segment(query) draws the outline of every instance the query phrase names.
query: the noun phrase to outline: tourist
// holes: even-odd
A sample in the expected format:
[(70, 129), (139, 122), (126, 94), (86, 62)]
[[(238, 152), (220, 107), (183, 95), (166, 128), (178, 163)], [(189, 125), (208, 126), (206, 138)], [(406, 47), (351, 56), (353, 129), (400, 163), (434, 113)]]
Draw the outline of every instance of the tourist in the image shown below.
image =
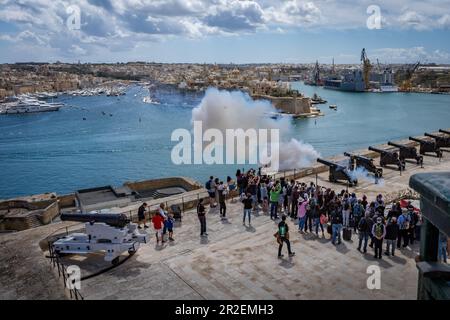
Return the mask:
[[(385, 237), (386, 241), (386, 249), (385, 253), (388, 257), (390, 254), (393, 256), (395, 255), (395, 251), (396, 243), (398, 237), (399, 231), (399, 226), (398, 226), (396, 217), (394, 216), (389, 219), (386, 228), (386, 233)], [(390, 250), (391, 247), (391, 252)]]
[(146, 214), (147, 203), (144, 202), (138, 209), (138, 228), (142, 230), (141, 223), (143, 223), (145, 229), (149, 228), (148, 227), (146, 224), (146, 218), (145, 214)]
[(343, 225), (345, 228), (349, 227), (350, 224), (350, 220), (351, 208), (347, 197), (347, 201), (344, 197), (344, 207), (342, 212), (343, 216)]
[(397, 248), (400, 248), (401, 244), (401, 240), (403, 239), (403, 246), (401, 247), (406, 248), (408, 245), (408, 239), (409, 241), (408, 233), (410, 220), (410, 216), (408, 215), (408, 211), (406, 208), (402, 208), (402, 213), (399, 217), (397, 221), (397, 222), (399, 226), (399, 232), (397, 242)]
[(305, 232), (307, 232), (309, 228), (309, 231), (311, 234), (312, 232), (313, 220), (311, 207), (310, 202), (310, 200), (306, 200), (306, 204), (305, 211), (306, 209), (305, 220)]
[(240, 169), (238, 169), (235, 176), (236, 176), (236, 181), (239, 193), (240, 196), (243, 192), (244, 191), (243, 186), (243, 176)]
[(365, 195), (363, 195), (361, 203), (363, 206), (364, 210), (367, 210), (368, 201), (367, 200), (367, 196)]
[(438, 252), (438, 260), (443, 263), (447, 263), (447, 253), (448, 241), (448, 237), (442, 232), (441, 231), (439, 235)]
[(210, 208), (214, 208), (216, 205), (214, 204), (215, 196), (215, 192), (214, 177), (210, 175), (210, 179), (206, 182), (205, 187), (209, 195), (209, 198)]
[(233, 202), (233, 196), (234, 192), (236, 189), (236, 182), (229, 176), (227, 176), (227, 186), (229, 193), (230, 197), (231, 195), (231, 199)]
[(259, 186), (261, 199), (264, 200), (264, 198), (268, 198), (268, 194), (267, 183), (266, 185), (265, 181), (262, 181)]
[(296, 185), (293, 190), (292, 193), (292, 194), (291, 213), (291, 215), (290, 213), (291, 218), (295, 218), (297, 216), (298, 204), (298, 200), (300, 195), (299, 190), (297, 185)]
[(220, 215), (222, 219), (225, 219), (226, 215), (226, 197), (228, 193), (228, 190), (226, 185), (224, 185), (223, 181), (220, 181), (217, 190), (218, 188), (219, 201), (219, 205)]
[[(366, 212), (364, 217), (361, 218), (358, 224), (359, 243), (358, 246), (357, 250), (361, 252), (361, 248), (363, 245), (363, 253), (367, 253), (367, 249), (368, 239), (370, 235), (372, 228), (372, 221), (368, 212)], [(363, 243), (364, 240), (364, 245)]]
[(271, 206), (270, 211), (270, 216), (271, 220), (278, 219), (278, 203), (280, 196), (281, 190), (281, 186), (279, 181), (276, 181), (274, 186), (271, 189), (269, 193), (270, 197), (270, 202)]
[(214, 188), (214, 192), (215, 198), (214, 198), (216, 206), (219, 202), (219, 195), (218, 191), (219, 183), (219, 178), (215, 178), (214, 181), (214, 185), (213, 183)]
[[(163, 221), (167, 220), (168, 213), (167, 212), (165, 209), (165, 205), (164, 203), (160, 203), (160, 205), (158, 209), (160, 216), (165, 220)], [(164, 238), (167, 232), (167, 230), (165, 224), (163, 226), (162, 236), (163, 234), (163, 242), (165, 242)]]
[(296, 253), (291, 251), (291, 247), (289, 239), (289, 228), (286, 222), (286, 215), (282, 215), (282, 220), (278, 225), (278, 230), (276, 234), (275, 234), (279, 243), (278, 254), (278, 258), (281, 259), (284, 255), (281, 254), (284, 241), (285, 243), (286, 241), (288, 252), (288, 253), (290, 257), (296, 255), (294, 254)]
[(243, 212), (243, 225), (245, 225), (245, 220), (247, 215), (248, 215), (249, 227), (251, 224), (251, 212), (253, 204), (253, 199), (252, 195), (249, 192), (243, 197), (242, 201), (244, 205)]
[(152, 220), (153, 226), (154, 228), (157, 241), (157, 245), (159, 245), (160, 242), (163, 243), (165, 242), (163, 238), (162, 230), (164, 222), (164, 219), (159, 212), (158, 212), (153, 215)]
[(318, 237), (318, 231), (320, 226), (322, 233), (322, 237), (324, 237), (324, 230), (323, 226), (321, 222), (321, 215), (315, 198), (311, 198), (310, 203), (309, 203), (312, 213), (313, 223), (315, 227), (315, 232)]
[(331, 216), (332, 236), (332, 244), (336, 246), (336, 239), (337, 241), (338, 239), (337, 244), (341, 244), (341, 232), (343, 220), (342, 213), (338, 208), (333, 207), (331, 212)]
[(359, 199), (353, 206), (352, 213), (354, 221), (354, 232), (358, 231), (357, 230), (357, 226), (359, 225), (359, 222), (364, 215), (365, 215), (364, 208), (362, 204), (362, 201)]
[(307, 201), (302, 198), (299, 198), (298, 203), (298, 226), (299, 232), (304, 233), (303, 229), (305, 228), (306, 214), (306, 209)]
[(165, 221), (165, 226), (168, 232), (169, 241), (174, 241), (173, 234), (174, 218), (172, 213), (170, 213)]
[(206, 233), (206, 213), (205, 208), (203, 204), (203, 199), (199, 199), (197, 206), (197, 212), (198, 218), (200, 222), (201, 231), (200, 236), (205, 236), (209, 235)]
[(412, 245), (414, 244), (415, 236), (415, 230), (418, 218), (416, 212), (415, 213), (414, 208), (410, 203), (407, 208), (408, 210), (408, 214), (410, 221), (409, 225), (408, 232), (409, 243)]
[(264, 214), (267, 214), (269, 210), (269, 203), (268, 198), (266, 195), (263, 199), (262, 206), (262, 210)]
[(376, 223), (373, 225), (372, 230), (372, 234), (374, 238), (375, 252), (375, 258), (382, 259), (382, 243), (384, 238), (386, 234), (386, 230), (385, 226), (382, 222), (382, 218), (381, 217), (377, 217)]

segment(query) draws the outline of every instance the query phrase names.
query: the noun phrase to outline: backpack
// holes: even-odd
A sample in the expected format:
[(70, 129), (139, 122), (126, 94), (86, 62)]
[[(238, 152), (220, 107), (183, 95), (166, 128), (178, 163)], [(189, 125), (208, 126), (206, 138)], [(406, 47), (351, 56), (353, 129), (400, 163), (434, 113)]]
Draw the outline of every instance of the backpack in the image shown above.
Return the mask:
[(380, 237), (383, 235), (384, 229), (384, 225), (382, 224), (378, 224), (378, 222), (375, 226), (375, 235), (376, 237)]
[(211, 180), (208, 180), (205, 184), (205, 188), (209, 191), (211, 188)]
[(286, 235), (286, 225), (284, 224), (280, 225), (279, 228), (278, 233), (280, 237), (285, 237)]
[(367, 227), (367, 223), (366, 218), (362, 218), (359, 223), (358, 226), (358, 230), (361, 232), (365, 231)]

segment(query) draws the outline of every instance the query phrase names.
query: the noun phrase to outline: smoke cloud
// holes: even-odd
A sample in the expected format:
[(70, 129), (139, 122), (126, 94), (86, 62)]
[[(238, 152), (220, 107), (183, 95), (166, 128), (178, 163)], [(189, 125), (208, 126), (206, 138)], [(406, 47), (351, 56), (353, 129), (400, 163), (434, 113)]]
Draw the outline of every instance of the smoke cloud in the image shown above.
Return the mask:
[(278, 111), (269, 101), (259, 100), (254, 101), (249, 95), (239, 91), (230, 92), (213, 88), (209, 88), (206, 92), (204, 97), (200, 103), (192, 112), (192, 122), (197, 121), (202, 121), (203, 130), (212, 129), (218, 129), (225, 135), (225, 129), (279, 129), (280, 133), (279, 157), (279, 169), (283, 170), (300, 168), (310, 166), (320, 155), (311, 145), (289, 137), (292, 130), (291, 117), (281, 117), (277, 119), (270, 118)]
[(375, 178), (375, 176), (371, 174), (363, 167), (357, 167), (353, 170), (349, 170), (348, 172), (352, 179), (356, 179), (359, 181), (365, 181), (376, 184), (380, 187), (384, 185), (384, 179), (380, 178)]

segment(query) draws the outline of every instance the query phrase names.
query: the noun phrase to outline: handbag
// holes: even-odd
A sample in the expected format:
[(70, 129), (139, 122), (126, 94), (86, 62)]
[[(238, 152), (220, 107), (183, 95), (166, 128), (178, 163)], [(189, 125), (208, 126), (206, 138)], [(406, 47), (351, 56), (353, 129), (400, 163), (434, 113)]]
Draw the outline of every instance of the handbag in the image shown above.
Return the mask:
[(328, 219), (327, 216), (326, 217), (323, 213), (320, 217), (320, 223), (323, 225), (328, 223)]

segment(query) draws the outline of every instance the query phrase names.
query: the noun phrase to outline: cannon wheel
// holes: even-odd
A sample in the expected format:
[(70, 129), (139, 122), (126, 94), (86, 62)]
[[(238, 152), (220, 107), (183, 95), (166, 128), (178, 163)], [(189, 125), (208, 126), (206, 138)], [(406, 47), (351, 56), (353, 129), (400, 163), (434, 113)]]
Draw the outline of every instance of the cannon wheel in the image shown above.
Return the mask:
[(129, 249), (128, 251), (129, 255), (134, 255), (136, 252), (137, 251), (133, 249)]
[(329, 181), (333, 183), (337, 182), (336, 178), (335, 180), (334, 178), (331, 174), (329, 177)]
[(117, 258), (115, 258), (110, 262), (115, 266), (117, 266), (119, 263), (119, 257), (115, 257)]

